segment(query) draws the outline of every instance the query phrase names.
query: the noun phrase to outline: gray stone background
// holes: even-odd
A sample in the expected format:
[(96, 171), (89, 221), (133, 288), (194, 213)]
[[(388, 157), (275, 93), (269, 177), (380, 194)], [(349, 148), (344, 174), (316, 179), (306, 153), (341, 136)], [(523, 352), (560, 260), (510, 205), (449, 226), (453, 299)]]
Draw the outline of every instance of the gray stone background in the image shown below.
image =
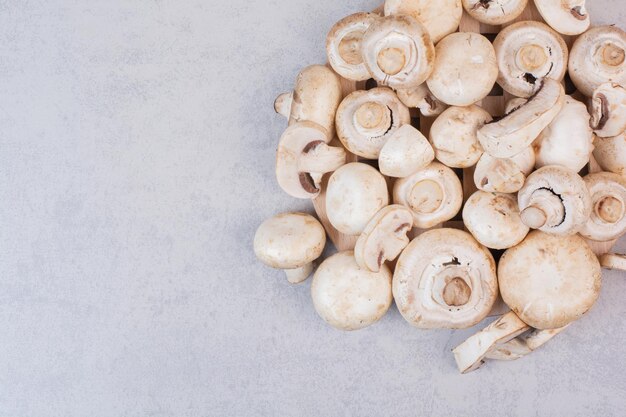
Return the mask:
[[(421, 331), (406, 324), (394, 308), (376, 325), (355, 333), (342, 333), (327, 326), (315, 314), (309, 295), (309, 284), (291, 287), (280, 273), (256, 262), (251, 248), (254, 231), (262, 220), (282, 210), (310, 210), (310, 204), (284, 196), (273, 177), (275, 146), (285, 122), (272, 111), (275, 95), (290, 88), (300, 67), (324, 61), (324, 35), (335, 21), (353, 12), (375, 8), (377, 1), (289, 0), (245, 1), (183, 0), (0, 0), (0, 416), (45, 416), (487, 416), (622, 416), (626, 414), (625, 334), (626, 276), (606, 272), (600, 300), (591, 312), (539, 352), (513, 363), (490, 363), (476, 373), (460, 376), (449, 350), (476, 331)], [(619, 0), (596, 0), (589, 5), (595, 23), (626, 24), (624, 3)]]

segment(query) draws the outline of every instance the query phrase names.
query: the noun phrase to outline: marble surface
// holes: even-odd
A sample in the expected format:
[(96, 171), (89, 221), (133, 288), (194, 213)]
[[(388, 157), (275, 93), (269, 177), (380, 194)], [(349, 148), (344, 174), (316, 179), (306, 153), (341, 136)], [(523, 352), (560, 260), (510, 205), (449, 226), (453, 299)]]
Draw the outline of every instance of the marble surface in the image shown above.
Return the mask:
[[(601, 298), (591, 312), (540, 351), (520, 361), (493, 363), (465, 377), (458, 374), (450, 350), (475, 331), (422, 331), (409, 326), (394, 308), (377, 324), (359, 332), (343, 333), (326, 326), (316, 315), (309, 294), (310, 283), (290, 287), (280, 272), (264, 267), (253, 257), (252, 234), (263, 219), (283, 210), (312, 210), (309, 203), (284, 196), (274, 180), (274, 151), (285, 121), (272, 111), (273, 97), (290, 88), (300, 67), (324, 61), (324, 35), (335, 21), (353, 12), (375, 8), (377, 1), (283, 0), (217, 2), (213, 0), (48, 0), (0, 1), (0, 416), (379, 416), (534, 416), (623, 416), (626, 412), (625, 342), (626, 275), (605, 272)], [(624, 4), (618, 0), (597, 0), (588, 5), (596, 23), (626, 24)]]

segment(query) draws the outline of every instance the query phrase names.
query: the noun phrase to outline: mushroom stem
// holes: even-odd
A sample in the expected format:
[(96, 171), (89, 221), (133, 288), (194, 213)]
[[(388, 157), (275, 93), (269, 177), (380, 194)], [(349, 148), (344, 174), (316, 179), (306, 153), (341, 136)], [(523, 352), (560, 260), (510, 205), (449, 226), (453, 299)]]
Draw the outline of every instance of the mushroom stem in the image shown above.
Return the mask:
[(626, 271), (626, 255), (620, 254), (605, 254), (599, 257), (600, 263), (603, 268), (608, 269), (615, 270)]
[(529, 227), (534, 229), (538, 229), (542, 227), (546, 224), (547, 218), (546, 214), (541, 208), (534, 206), (530, 206), (523, 210), (520, 214), (523, 223)]
[(565, 214), (563, 203), (559, 196), (549, 189), (539, 188), (532, 195), (529, 206), (521, 211), (520, 215), (523, 223), (534, 229), (538, 229), (546, 225), (551, 226), (558, 225), (563, 221)]
[(432, 180), (423, 180), (414, 185), (410, 193), (408, 200), (410, 207), (415, 211), (419, 213), (434, 213), (441, 205), (444, 198), (444, 190), (441, 188), (440, 184)]
[(313, 270), (313, 262), (305, 264), (301, 267), (294, 269), (288, 269), (284, 270), (288, 280), (292, 284), (297, 284), (301, 283), (307, 279), (311, 274)]
[(274, 103), (274, 108), (276, 112), (286, 118), (290, 117), (291, 108), (293, 99), (293, 92), (285, 93), (278, 96)]
[(345, 164), (346, 158), (346, 153), (344, 149), (340, 147), (331, 147), (321, 141), (317, 143), (313, 142), (305, 148), (299, 160), (299, 164), (298, 166), (301, 172), (316, 173), (321, 173), (321, 174), (334, 171)]
[(489, 359), (502, 360), (516, 360), (531, 353), (549, 341), (568, 327), (569, 325), (554, 329), (547, 329), (543, 330), (537, 329), (533, 329), (528, 332), (517, 337), (505, 343), (499, 344), (490, 351), (485, 357)]
[(595, 207), (595, 211), (599, 218), (608, 223), (614, 224), (621, 220), (624, 216), (624, 203), (619, 199), (613, 196), (607, 196), (597, 202)]

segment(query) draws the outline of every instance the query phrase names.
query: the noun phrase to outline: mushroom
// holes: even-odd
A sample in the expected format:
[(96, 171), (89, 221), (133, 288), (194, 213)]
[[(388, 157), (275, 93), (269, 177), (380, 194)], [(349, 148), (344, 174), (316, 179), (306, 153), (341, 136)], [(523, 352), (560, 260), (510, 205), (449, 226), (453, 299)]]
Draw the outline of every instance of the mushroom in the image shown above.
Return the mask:
[(584, 168), (589, 161), (593, 148), (593, 133), (589, 125), (590, 117), (585, 105), (569, 96), (565, 96), (563, 106), (560, 111), (548, 126), (544, 129), (533, 143), (536, 159), (536, 168), (551, 165), (560, 165), (577, 172)]
[(524, 184), (527, 175), (531, 173), (535, 164), (535, 154), (532, 147), (527, 147), (521, 152), (510, 158), (495, 158), (487, 153), (483, 153), (476, 166), (474, 172), (474, 181), (477, 188), (482, 191), (504, 193), (514, 193), (520, 190)]
[(363, 60), (371, 75), (379, 84), (387, 85), (395, 89), (408, 89), (416, 87), (423, 83), (431, 73), (433, 69), (435, 48), (432, 41), (425, 27), (414, 17), (407, 15), (397, 15), (384, 17), (372, 23), (361, 41), (361, 47)]
[(392, 273), (386, 265), (381, 266), (380, 272), (373, 272), (360, 268), (357, 264), (352, 251), (344, 251), (327, 258), (318, 268), (314, 276), (311, 288), (311, 293), (314, 306), (319, 316), (332, 326), (341, 330), (357, 330), (368, 326), (379, 320), (388, 310), (392, 301), (391, 283)]
[(582, 237), (577, 235), (561, 236), (553, 235), (534, 230), (518, 245), (507, 250), (501, 257), (498, 267), (498, 279), (503, 300), (522, 321), (537, 329), (553, 329), (565, 326), (585, 314), (592, 306), (598, 297), (601, 283), (601, 268), (598, 259)]
[(602, 84), (609, 82), (621, 85), (626, 85), (626, 65), (625, 61), (626, 51), (626, 33), (618, 27), (612, 26), (599, 26), (589, 30), (577, 38), (570, 51), (569, 64), (569, 72), (571, 79), (578, 90), (586, 96), (590, 97), (597, 88)]
[(448, 35), (437, 44), (436, 48), (434, 69), (427, 81), (428, 87), (435, 97), (446, 104), (460, 106), (467, 106), (481, 100), (489, 94), (493, 87), (497, 78), (498, 72), (494, 48), (487, 38), (477, 33), (463, 32)]
[(514, 195), (484, 192), (479, 190), (472, 194), (466, 202), (462, 213), (464, 225), (479, 243), (491, 249), (506, 249), (516, 245), (522, 241), (529, 232), (529, 228), (521, 220), (517, 201)]
[(380, 152), (378, 161), (380, 172), (387, 176), (402, 178), (408, 176), (429, 165), (434, 159), (434, 152), (431, 145), (421, 132), (409, 124), (405, 124), (391, 135), (383, 147)]
[(598, 138), (594, 143), (595, 148), (593, 152), (593, 155), (596, 161), (604, 171), (607, 171), (626, 176), (626, 132), (624, 132), (614, 137), (606, 138)]
[(451, 219), (457, 214), (461, 207), (463, 198), (462, 186), (454, 171), (444, 165), (434, 161), (428, 166), (405, 178), (400, 179), (395, 182), (393, 190), (393, 197), (394, 203), (404, 205), (412, 211), (414, 220), (414, 227), (426, 229)]
[(403, 125), (410, 123), (410, 114), (408, 108), (401, 103), (394, 92), (388, 88), (376, 88), (366, 91), (356, 91), (348, 95), (341, 103), (337, 111), (336, 118), (337, 133), (344, 146), (352, 153), (368, 159), (377, 159), (381, 149), (389, 138)]
[(577, 233), (585, 225), (591, 213), (591, 198), (584, 181), (578, 174), (565, 167), (554, 165), (541, 168), (531, 174), (518, 194), (518, 201), (522, 221), (531, 228), (538, 229), (547, 233), (558, 235), (569, 235)]
[(498, 26), (510, 22), (520, 16), (526, 7), (528, 0), (463, 0), (463, 6), (469, 15), (478, 21), (486, 24)]
[(329, 140), (326, 129), (315, 123), (307, 121), (301, 121), (290, 125), (285, 131), (281, 137), (278, 147), (276, 165), (276, 176), (279, 184), (284, 191), (295, 198), (310, 199), (317, 197), (320, 191), (320, 184), (323, 174), (333, 171), (345, 164), (346, 156), (345, 150), (340, 147), (330, 147), (325, 143)]
[(430, 129), (429, 139), (434, 149), (436, 158), (449, 167), (456, 168), (465, 168), (474, 166), (484, 152), (477, 138), (477, 132), (484, 124), (492, 121), (492, 117), (487, 111), (476, 105), (471, 105), (466, 107), (450, 107), (437, 117)]
[(393, 295), (397, 306), (402, 315), (411, 325), (421, 328), (444, 328), (457, 329), (471, 327), (486, 317), (492, 308), (498, 295), (498, 287), (495, 262), (490, 252), (482, 246), (468, 233), (460, 230), (443, 228), (430, 230), (420, 235), (411, 242), (401, 254), (396, 266), (393, 279)]
[(497, 81), (507, 93), (520, 97), (531, 97), (541, 85), (541, 80), (548, 77), (558, 81), (563, 79), (567, 68), (568, 54), (567, 46), (559, 34), (543, 23), (531, 21), (523, 21), (508, 26), (498, 33), (493, 45), (496, 53), (499, 70)]
[(591, 195), (591, 204), (593, 209), (588, 220), (580, 232), (582, 236), (595, 241), (610, 241), (618, 238), (626, 233), (626, 177), (621, 176), (613, 173), (600, 172), (587, 175), (583, 179)]
[(585, 7), (585, 0), (563, 0), (559, 1), (549, 0), (535, 0), (535, 4), (539, 12), (543, 18), (553, 29), (562, 34), (567, 35), (578, 35), (586, 31), (590, 25), (590, 21), (589, 16)]
[(382, 209), (371, 219), (356, 243), (354, 251), (356, 261), (360, 268), (366, 269), (373, 272), (378, 272), (386, 260), (390, 261), (395, 260), (400, 253), (409, 243), (409, 239), (406, 234), (411, 230), (413, 223), (413, 217), (411, 211), (402, 205), (390, 205)]
[(328, 34), (326, 41), (326, 49), (329, 62), (333, 69), (342, 77), (350, 80), (359, 81), (365, 81), (371, 77), (363, 61), (361, 49), (361, 41), (366, 31), (373, 22), (380, 18), (377, 14), (371, 13), (356, 13), (345, 18), (336, 23)]
[(326, 193), (326, 210), (329, 221), (339, 232), (349, 235), (358, 235), (362, 233), (370, 220), (379, 210), (388, 205), (388, 193), (387, 184), (384, 178), (375, 168), (363, 163), (350, 163), (343, 166), (333, 173), (329, 180)]
[(385, 15), (411, 15), (422, 23), (426, 28), (433, 42), (437, 43), (445, 36), (456, 31), (460, 23), (463, 9), (461, 5), (461, 0), (440, 0), (435, 3), (430, 0), (386, 0), (384, 6), (384, 11)]
[(521, 152), (530, 145), (558, 114), (564, 102), (564, 88), (559, 82), (552, 79), (545, 78), (536, 94), (520, 107), (501, 119), (487, 124), (478, 130), (478, 138), (485, 151), (496, 158), (509, 158)]
[(566, 329), (569, 325), (563, 327), (554, 329), (534, 329), (529, 327), (528, 331), (512, 339), (505, 343), (498, 344), (488, 353), (487, 358), (501, 360), (516, 360), (531, 353), (546, 343)]
[(295, 87), (293, 92), (280, 95), (276, 100), (274, 104), (276, 112), (288, 118), (290, 125), (300, 121), (310, 121), (319, 124), (327, 131), (328, 141), (334, 137), (334, 128), (335, 114), (343, 95), (340, 79), (330, 68), (320, 65), (314, 65), (305, 68), (298, 75)]
[(447, 107), (447, 105), (438, 100), (430, 91), (426, 83), (422, 83), (417, 87), (410, 89), (398, 89), (396, 92), (398, 97), (403, 104), (410, 108), (418, 108), (421, 114), (427, 117), (434, 116), (442, 113)]
[(626, 89), (618, 84), (610, 83), (604, 83), (594, 90), (591, 102), (591, 125), (596, 135), (603, 138), (617, 136), (626, 130)]
[(285, 270), (289, 283), (296, 284), (306, 280), (311, 273), (313, 268), (312, 262), (322, 254), (326, 241), (326, 233), (320, 222), (310, 215), (303, 213), (285, 213), (274, 216), (262, 223), (257, 230), (254, 239), (254, 251), (258, 259), (268, 266)]
[(626, 255), (614, 254), (607, 253), (599, 257), (602, 268), (622, 271), (626, 271)]

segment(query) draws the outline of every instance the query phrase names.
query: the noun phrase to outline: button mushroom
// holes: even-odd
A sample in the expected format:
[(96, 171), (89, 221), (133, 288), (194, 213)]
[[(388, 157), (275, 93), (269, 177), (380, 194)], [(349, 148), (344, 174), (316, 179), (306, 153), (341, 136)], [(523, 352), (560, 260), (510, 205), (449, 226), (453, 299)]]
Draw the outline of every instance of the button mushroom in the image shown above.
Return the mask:
[(487, 38), (477, 33), (462, 32), (448, 35), (437, 44), (436, 48), (434, 69), (427, 81), (428, 87), (435, 97), (446, 104), (460, 106), (468, 106), (486, 97), (492, 89), (498, 76), (498, 70), (494, 48)]
[(495, 158), (487, 153), (483, 153), (475, 168), (474, 175), (474, 180), (476, 187), (480, 190), (489, 192), (508, 193), (514, 193), (520, 190), (524, 184), (527, 175), (531, 173), (535, 164), (535, 153), (531, 147), (527, 147), (521, 152), (510, 158)]
[(591, 125), (596, 135), (603, 138), (617, 136), (626, 130), (626, 89), (617, 84), (611, 83), (604, 83), (594, 90), (591, 102)]
[(441, 114), (447, 107), (447, 105), (438, 100), (431, 92), (428, 88), (427, 84), (423, 83), (417, 87), (410, 89), (398, 89), (396, 92), (398, 97), (403, 104), (410, 108), (418, 108), (423, 116), (429, 117)]
[(626, 176), (626, 132), (624, 132), (614, 137), (606, 138), (598, 138), (594, 143), (595, 148), (593, 154), (596, 161), (604, 171), (607, 171)]
[(501, 25), (510, 22), (520, 16), (526, 7), (528, 0), (463, 0), (463, 6), (469, 15), (478, 21), (484, 23), (491, 25)]
[(311, 288), (312, 299), (316, 312), (330, 325), (341, 330), (357, 330), (368, 326), (379, 320), (388, 310), (392, 301), (391, 283), (392, 275), (386, 264), (381, 266), (380, 272), (372, 272), (358, 267), (352, 251), (345, 251), (336, 254), (326, 259), (318, 268), (314, 276)]
[(384, 11), (385, 15), (411, 15), (422, 23), (428, 31), (433, 42), (436, 43), (447, 35), (456, 31), (460, 23), (463, 9), (461, 5), (461, 0), (441, 0), (434, 2), (431, 0), (386, 0), (384, 6)]
[(559, 1), (549, 0), (535, 0), (535, 4), (543, 19), (555, 30), (565, 35), (578, 35), (586, 31), (590, 25), (590, 20), (585, 5), (585, 0), (563, 0)]
[(401, 103), (393, 91), (387, 88), (375, 88), (368, 91), (356, 91), (347, 96), (341, 103), (336, 113), (336, 127), (339, 138), (345, 147), (354, 154), (370, 159), (377, 159), (381, 149), (387, 140), (403, 125), (410, 123), (410, 114), (408, 108)]
[(589, 219), (580, 232), (581, 235), (589, 239), (597, 241), (609, 241), (618, 238), (626, 233), (626, 178), (616, 174), (604, 172), (590, 174), (583, 178), (586, 185), (589, 190), (593, 209)]
[(304, 213), (283, 213), (275, 216), (262, 223), (257, 230), (254, 239), (254, 251), (258, 259), (270, 267), (284, 270), (290, 283), (296, 284), (306, 280), (311, 273), (313, 268), (312, 262), (322, 254), (326, 241), (326, 233), (321, 224), (313, 217)]
[(434, 161), (428, 166), (405, 178), (400, 179), (395, 182), (393, 192), (394, 203), (404, 205), (412, 211), (414, 219), (414, 226), (422, 229), (426, 229), (451, 219), (457, 214), (461, 207), (463, 198), (462, 186), (454, 171), (444, 165)]
[(420, 328), (449, 328), (454, 329), (471, 327), (486, 317), (496, 301), (498, 290), (494, 259), (489, 251), (477, 242), (466, 232), (454, 229), (434, 229), (424, 233), (413, 240), (401, 254), (396, 267), (393, 279), (393, 297), (403, 317), (411, 324)]
[(401, 178), (408, 176), (429, 165), (434, 159), (434, 152), (429, 142), (419, 131), (409, 124), (405, 124), (391, 135), (381, 150), (379, 156), (379, 168), (381, 173), (388, 176)]

